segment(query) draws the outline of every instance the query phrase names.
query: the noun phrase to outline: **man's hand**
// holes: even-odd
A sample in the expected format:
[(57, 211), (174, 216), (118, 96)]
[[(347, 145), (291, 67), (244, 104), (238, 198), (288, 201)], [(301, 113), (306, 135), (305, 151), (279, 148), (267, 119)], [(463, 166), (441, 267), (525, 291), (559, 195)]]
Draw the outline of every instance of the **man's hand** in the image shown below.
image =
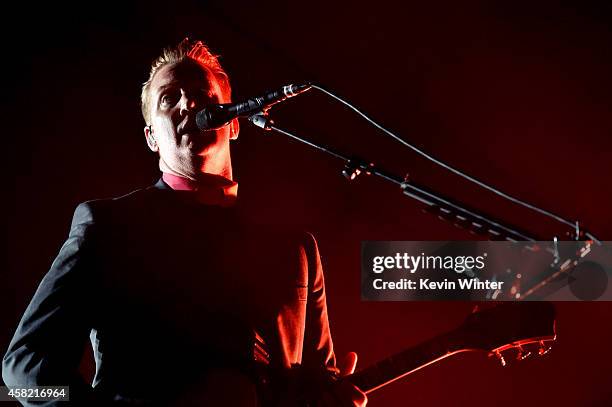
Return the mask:
[(348, 381), (342, 379), (342, 377), (352, 374), (355, 370), (357, 362), (357, 354), (354, 352), (349, 352), (339, 366), (341, 378), (332, 385), (331, 389), (322, 395), (321, 406), (327, 407), (336, 406), (349, 406), (362, 407), (367, 405), (367, 395)]

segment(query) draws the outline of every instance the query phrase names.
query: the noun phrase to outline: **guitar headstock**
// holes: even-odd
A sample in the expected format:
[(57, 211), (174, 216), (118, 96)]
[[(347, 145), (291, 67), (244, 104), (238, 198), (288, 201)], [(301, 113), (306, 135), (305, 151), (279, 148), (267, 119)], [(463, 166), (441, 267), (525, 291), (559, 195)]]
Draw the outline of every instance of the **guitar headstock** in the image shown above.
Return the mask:
[(556, 338), (555, 327), (555, 310), (553, 304), (546, 302), (506, 302), (494, 307), (472, 313), (466, 320), (457, 332), (459, 341), (465, 348), (472, 350), (481, 350), (498, 357), (503, 365), (510, 359), (521, 360), (530, 356), (547, 354)]

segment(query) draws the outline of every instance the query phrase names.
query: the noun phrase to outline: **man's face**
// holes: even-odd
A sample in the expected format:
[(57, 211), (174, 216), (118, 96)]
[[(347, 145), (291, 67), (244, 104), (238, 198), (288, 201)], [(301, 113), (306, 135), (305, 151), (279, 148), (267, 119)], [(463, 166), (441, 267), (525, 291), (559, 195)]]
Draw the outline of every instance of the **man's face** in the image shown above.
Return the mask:
[(151, 127), (145, 127), (145, 136), (151, 150), (160, 152), (160, 170), (192, 179), (198, 179), (201, 173), (211, 173), (231, 178), (231, 163), (229, 145), (229, 140), (237, 137), (237, 122), (219, 129), (208, 131), (200, 131), (196, 124), (196, 113), (208, 104), (229, 103), (229, 97), (222, 90), (214, 75), (197, 62), (188, 59), (181, 62), (164, 66), (154, 76), (149, 91)]

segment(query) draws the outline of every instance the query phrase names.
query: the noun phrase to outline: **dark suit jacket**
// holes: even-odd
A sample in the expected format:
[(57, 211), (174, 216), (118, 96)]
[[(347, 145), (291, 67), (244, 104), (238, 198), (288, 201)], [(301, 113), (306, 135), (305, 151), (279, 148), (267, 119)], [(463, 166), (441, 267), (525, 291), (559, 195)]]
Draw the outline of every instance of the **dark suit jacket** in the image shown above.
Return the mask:
[[(328, 321), (322, 268), (315, 240), (310, 234), (284, 231), (243, 220), (239, 208), (230, 209), (196, 203), (189, 192), (172, 191), (161, 179), (157, 184), (118, 198), (81, 203), (76, 209), (68, 237), (25, 312), (3, 360), (3, 378), (8, 386), (70, 385), (72, 404), (87, 405), (93, 402), (91, 398), (156, 400), (166, 402), (180, 397), (211, 372), (232, 369), (248, 374), (253, 358), (254, 332), (261, 336), (270, 355), (270, 367), (283, 370), (299, 365), (314, 369), (335, 370), (335, 363)], [(96, 360), (95, 391), (78, 376), (77, 368), (89, 335)]]

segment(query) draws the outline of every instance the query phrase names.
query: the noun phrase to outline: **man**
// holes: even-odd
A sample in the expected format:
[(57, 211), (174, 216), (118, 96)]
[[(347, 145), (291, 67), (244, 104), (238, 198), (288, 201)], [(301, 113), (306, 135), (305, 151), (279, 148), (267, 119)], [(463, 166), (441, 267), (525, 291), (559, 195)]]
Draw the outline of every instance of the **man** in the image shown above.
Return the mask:
[[(142, 111), (146, 122), (145, 137), (150, 149), (158, 153), (162, 179), (155, 185), (115, 199), (86, 202), (77, 207), (68, 238), (24, 314), (3, 361), (3, 378), (8, 386), (69, 385), (73, 405), (123, 404), (128, 405), (253, 405), (258, 401), (287, 405), (297, 400), (323, 405), (366, 405), (366, 395), (337, 375), (327, 313), (323, 276), (316, 243), (309, 234), (276, 229), (245, 219), (236, 201), (237, 183), (233, 181), (229, 142), (238, 136), (238, 121), (212, 131), (199, 132), (194, 115), (208, 103), (229, 103), (231, 91), (228, 78), (214, 55), (200, 42), (185, 40), (156, 59), (142, 91)], [(94, 349), (96, 368), (93, 388), (79, 377), (77, 368), (88, 334)], [(340, 376), (354, 372), (356, 354), (349, 354)]]

